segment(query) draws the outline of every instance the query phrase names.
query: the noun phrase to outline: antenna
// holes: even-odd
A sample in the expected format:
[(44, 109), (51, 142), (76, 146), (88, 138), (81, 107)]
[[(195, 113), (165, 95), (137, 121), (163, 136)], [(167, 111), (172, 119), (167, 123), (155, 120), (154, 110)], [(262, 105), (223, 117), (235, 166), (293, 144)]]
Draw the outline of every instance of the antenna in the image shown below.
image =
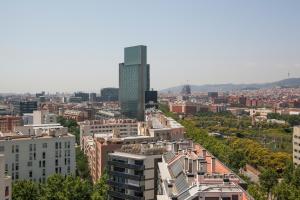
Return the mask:
[(290, 78), (290, 72), (288, 72), (288, 78)]

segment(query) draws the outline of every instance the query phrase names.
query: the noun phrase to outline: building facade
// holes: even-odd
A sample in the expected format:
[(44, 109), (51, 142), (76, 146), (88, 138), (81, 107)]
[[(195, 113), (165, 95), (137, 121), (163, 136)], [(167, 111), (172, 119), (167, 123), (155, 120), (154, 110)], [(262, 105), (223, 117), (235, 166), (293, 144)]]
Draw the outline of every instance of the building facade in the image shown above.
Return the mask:
[(160, 146), (145, 144), (131, 144), (129, 145), (123, 145), (121, 149), (113, 153), (108, 153), (108, 168), (109, 178), (108, 183), (110, 187), (108, 194), (108, 200), (124, 200), (128, 199), (137, 200), (149, 200), (156, 199), (157, 185), (157, 165), (161, 160), (161, 154), (166, 150)]
[(102, 88), (100, 92), (101, 94), (101, 100), (104, 101), (118, 101), (119, 97), (119, 88), (103, 88), (103, 90)]
[(293, 160), (294, 164), (299, 165), (300, 165), (300, 126), (295, 126), (293, 130)]
[(12, 103), (13, 107), (13, 113), (16, 115), (21, 115), (21, 116), (25, 113), (33, 113), (34, 110), (37, 110), (37, 101), (17, 101)]
[(21, 117), (11, 116), (0, 116), (0, 132), (4, 132), (2, 133), (13, 131), (16, 126), (18, 126), (22, 125), (22, 119)]
[(135, 118), (140, 121), (144, 121), (145, 103), (145, 91), (149, 90), (150, 86), (150, 67), (147, 63), (147, 50), (146, 46), (139, 45), (141, 46), (128, 47), (124, 49), (124, 63), (119, 63), (119, 101), (121, 109), (121, 113), (125, 116), (131, 118)]
[(48, 176), (57, 173), (64, 175), (75, 175), (75, 135), (69, 134), (67, 128), (63, 127), (58, 124), (46, 125), (32, 125), (17, 127), (15, 133), (0, 133), (0, 154), (5, 154), (5, 169), (7, 174), (11, 176), (13, 181), (22, 180), (31, 180), (40, 183), (45, 182)]
[(0, 154), (0, 199), (3, 200), (11, 200), (12, 187), (11, 186), (11, 177), (6, 175), (5, 164), (5, 158), (3, 154)]

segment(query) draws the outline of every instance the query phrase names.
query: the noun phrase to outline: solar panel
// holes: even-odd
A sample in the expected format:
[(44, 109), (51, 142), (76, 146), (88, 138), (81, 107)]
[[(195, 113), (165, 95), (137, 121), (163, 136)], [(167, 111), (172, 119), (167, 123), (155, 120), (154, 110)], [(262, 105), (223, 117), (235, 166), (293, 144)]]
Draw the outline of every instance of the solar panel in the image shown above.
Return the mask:
[(170, 169), (175, 179), (181, 172), (183, 172), (183, 167), (180, 161), (181, 160), (176, 160), (170, 167)]
[(171, 152), (166, 152), (164, 155), (164, 157), (167, 163), (175, 157), (175, 154)]
[(189, 186), (186, 179), (185, 175), (183, 173), (179, 173), (181, 174), (175, 179), (175, 185), (177, 189), (178, 193), (181, 193), (189, 188)]

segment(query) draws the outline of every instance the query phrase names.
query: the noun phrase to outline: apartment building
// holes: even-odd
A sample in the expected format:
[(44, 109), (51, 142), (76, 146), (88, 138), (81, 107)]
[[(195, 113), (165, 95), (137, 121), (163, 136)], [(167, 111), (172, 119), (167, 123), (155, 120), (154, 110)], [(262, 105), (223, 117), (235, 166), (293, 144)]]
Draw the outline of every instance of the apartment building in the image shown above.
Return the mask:
[(52, 124), (57, 123), (57, 115), (53, 113), (49, 113), (49, 111), (47, 110), (40, 110), (36, 111), (33, 111), (33, 124)]
[(42, 124), (40, 125), (29, 125), (18, 127), (16, 127), (16, 132), (0, 133), (0, 153), (5, 155), (5, 171), (11, 176), (13, 181), (20, 180), (32, 180), (40, 183), (45, 181), (49, 175), (57, 173), (64, 175), (70, 175), (75, 174), (75, 135), (69, 134), (67, 128), (63, 127), (58, 124)]
[(236, 175), (228, 168), (217, 159), (198, 144), (193, 145), (192, 143), (181, 142), (181, 143), (175, 143), (174, 151), (168, 151), (163, 154), (162, 161), (158, 163), (158, 191), (157, 200), (193, 200), (197, 199), (208, 200), (255, 200), (242, 188), (245, 187), (245, 182)]
[(82, 149), (85, 155), (87, 156), (91, 173), (92, 179), (94, 183), (100, 178), (104, 171), (106, 167), (108, 158), (108, 153), (111, 153), (121, 148), (125, 144), (130, 144), (146, 142), (153, 142), (156, 140), (149, 136), (136, 135), (134, 136), (117, 137), (114, 133), (107, 134), (94, 134), (94, 136), (82, 136)]
[(146, 127), (145, 134), (149, 134), (149, 136), (156, 138), (159, 140), (176, 140), (183, 139), (184, 137), (185, 132), (185, 128), (179, 123), (175, 120), (170, 117), (167, 117), (163, 114), (159, 112), (154, 112), (156, 113), (151, 113), (147, 115), (146, 116), (146, 121), (148, 126)]
[(300, 126), (295, 126), (293, 130), (293, 161), (296, 165), (300, 165)]
[(18, 126), (22, 125), (22, 118), (17, 116), (18, 117), (14, 116), (0, 116), (0, 132), (8, 132), (13, 131), (16, 126)]
[[(114, 132), (119, 134), (119, 137), (132, 136), (138, 135), (138, 126), (139, 126), (137, 121), (132, 119), (103, 119), (99, 120), (92, 120), (81, 122), (79, 123), (80, 127), (80, 137), (82, 140), (83, 136), (92, 136), (95, 134), (110, 134)], [(82, 145), (82, 141), (80, 141), (81, 147)]]
[(12, 187), (11, 186), (11, 177), (6, 175), (5, 168), (5, 159), (3, 154), (0, 154), (0, 199), (3, 200), (11, 200)]
[(109, 178), (108, 183), (110, 187), (108, 194), (108, 200), (123, 200), (127, 199), (136, 200), (148, 200), (155, 199), (157, 190), (157, 172), (158, 164), (161, 160), (161, 154), (165, 151), (165, 147), (159, 144), (131, 144), (127, 145), (123, 145), (121, 149), (112, 153), (108, 153), (108, 168)]

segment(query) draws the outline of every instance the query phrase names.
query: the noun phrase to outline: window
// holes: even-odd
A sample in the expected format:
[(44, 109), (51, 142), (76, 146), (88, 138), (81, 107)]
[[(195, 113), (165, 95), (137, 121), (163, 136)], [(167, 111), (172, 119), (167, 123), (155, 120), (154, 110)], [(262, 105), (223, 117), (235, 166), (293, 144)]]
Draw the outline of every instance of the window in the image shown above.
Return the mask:
[(59, 142), (59, 147), (61, 150), (61, 142)]
[(0, 146), (0, 152), (4, 152), (5, 149), (4, 146)]
[(15, 161), (18, 162), (19, 162), (19, 154), (15, 154)]
[(44, 170), (43, 168), (42, 175), (45, 176), (46, 172), (45, 168)]
[(42, 166), (45, 167), (46, 163), (45, 159), (44, 161), (43, 159)]
[(19, 174), (20, 173), (16, 172), (15, 177), (16, 180), (20, 179), (19, 178)]
[(15, 166), (13, 162), (12, 164), (12, 171), (16, 170), (15, 169), (15, 167), (13, 166)]
[(45, 148), (47, 148), (47, 143), (43, 143), (42, 147)]
[(14, 153), (15, 152), (14, 147), (14, 145), (12, 145), (12, 153)]
[(45, 159), (46, 157), (46, 153), (44, 151), (42, 154), (42, 158)]
[(29, 161), (28, 164), (29, 167), (33, 166), (32, 165), (32, 161)]
[(29, 147), (29, 151), (32, 151), (33, 149), (32, 144), (30, 144)]
[(58, 142), (55, 143), (55, 148), (58, 149)]
[(58, 166), (58, 159), (55, 160), (55, 165)]
[(17, 162), (15, 168), (16, 166), (16, 170), (19, 170), (19, 164)]
[(29, 171), (29, 178), (32, 178), (32, 171)]
[(17, 144), (15, 149), (17, 154), (19, 151), (19, 145), (18, 146)]
[(9, 196), (9, 187), (7, 185), (5, 188), (5, 196)]

